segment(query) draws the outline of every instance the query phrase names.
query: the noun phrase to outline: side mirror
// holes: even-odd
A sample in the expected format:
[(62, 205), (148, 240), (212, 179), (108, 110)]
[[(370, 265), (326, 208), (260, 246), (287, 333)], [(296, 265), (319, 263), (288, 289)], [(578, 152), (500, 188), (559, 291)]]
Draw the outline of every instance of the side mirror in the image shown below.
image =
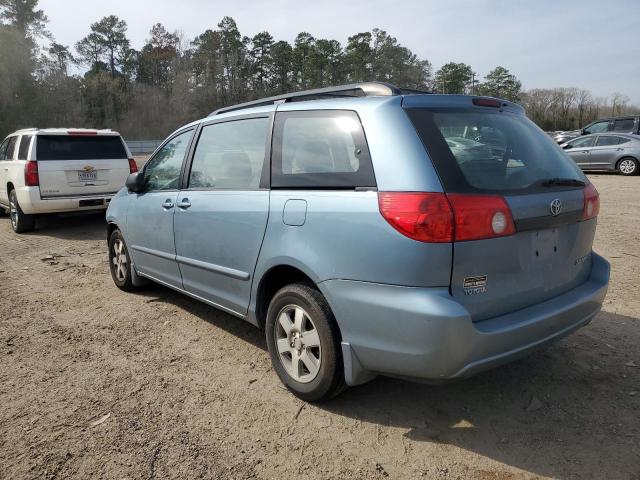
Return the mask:
[(143, 172), (136, 172), (138, 173), (133, 173), (129, 175), (127, 179), (125, 184), (129, 192), (138, 193), (143, 192), (145, 185), (145, 178)]
[(568, 149), (570, 149), (573, 147), (569, 144), (566, 144), (561, 147), (566, 150)]
[(590, 131), (589, 133), (586, 129), (582, 129), (581, 131), (581, 135), (586, 135), (590, 133)]

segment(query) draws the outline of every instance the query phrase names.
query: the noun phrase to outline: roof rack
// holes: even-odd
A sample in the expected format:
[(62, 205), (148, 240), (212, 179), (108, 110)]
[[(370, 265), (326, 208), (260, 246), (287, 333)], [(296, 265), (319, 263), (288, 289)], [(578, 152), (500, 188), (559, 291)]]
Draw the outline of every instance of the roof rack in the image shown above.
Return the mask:
[(364, 83), (360, 83), (295, 92), (282, 95), (265, 98), (219, 109), (211, 113), (209, 116), (214, 116), (220, 114), (249, 108), (288, 102), (303, 101), (327, 98), (346, 97), (383, 96), (389, 96), (411, 94), (422, 94), (431, 93), (417, 90), (402, 89), (392, 84), (381, 82), (368, 82)]

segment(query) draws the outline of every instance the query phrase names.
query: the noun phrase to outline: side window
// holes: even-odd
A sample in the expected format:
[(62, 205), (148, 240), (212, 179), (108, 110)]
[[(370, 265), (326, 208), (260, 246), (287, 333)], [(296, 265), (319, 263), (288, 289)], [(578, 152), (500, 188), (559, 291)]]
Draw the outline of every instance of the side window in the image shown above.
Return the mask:
[(618, 145), (620, 140), (620, 137), (614, 136), (599, 136), (597, 142), (596, 141), (596, 146), (605, 146)]
[(5, 155), (8, 143), (9, 143), (9, 139), (5, 139), (0, 146), (0, 161), (5, 160)]
[(17, 140), (18, 137), (14, 136), (9, 138), (7, 143), (6, 150), (3, 156), (4, 161), (5, 160), (13, 160), (14, 158), (14, 152)]
[(188, 188), (208, 188), (250, 190), (259, 188), (261, 176), (265, 163), (265, 155), (269, 126), (269, 117), (237, 120), (209, 125), (202, 128), (193, 159), (190, 175)]
[(144, 175), (146, 184), (145, 191), (168, 190), (178, 189), (179, 185), (179, 179), (182, 165), (194, 130), (189, 130), (174, 137), (161, 148), (148, 162), (144, 169)]
[(360, 120), (356, 113), (351, 111), (323, 110), (317, 111), (284, 112), (277, 114), (275, 123), (272, 162), (272, 188), (343, 188), (376, 187), (375, 178), (368, 148)]
[(584, 137), (586, 138), (581, 138), (574, 140), (570, 142), (571, 148), (582, 148), (589, 147), (593, 146), (595, 141), (595, 137)]
[(22, 136), (20, 142), (18, 154), (18, 160), (28, 160), (29, 147), (30, 147), (32, 136)]
[(625, 144), (631, 141), (631, 139), (622, 137), (617, 137), (619, 141), (618, 144)]
[(613, 130), (620, 132), (632, 132), (635, 122), (635, 118), (627, 118), (623, 119), (618, 119), (614, 121)]
[(602, 121), (594, 123), (591, 125), (585, 128), (585, 133), (587, 134), (605, 132), (608, 130), (609, 121), (608, 120), (606, 121)]

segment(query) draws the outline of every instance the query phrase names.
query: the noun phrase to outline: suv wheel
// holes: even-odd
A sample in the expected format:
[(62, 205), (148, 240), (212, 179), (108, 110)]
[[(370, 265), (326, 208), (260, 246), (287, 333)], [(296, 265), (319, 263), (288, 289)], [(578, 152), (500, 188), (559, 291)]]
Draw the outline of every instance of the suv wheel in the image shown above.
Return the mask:
[(116, 228), (109, 237), (109, 262), (111, 275), (113, 280), (117, 287), (124, 291), (131, 291), (135, 289), (132, 280), (132, 272), (131, 274), (132, 264), (124, 239), (120, 231)]
[(317, 289), (305, 284), (293, 284), (283, 288), (276, 293), (269, 305), (265, 328), (268, 347), (274, 369), (283, 383), (297, 396), (306, 401), (317, 401), (329, 398), (340, 392), (344, 387), (343, 364), (340, 350), (338, 330), (332, 313), (325, 299)]
[(620, 160), (618, 164), (618, 171), (623, 175), (637, 175), (640, 170), (640, 166), (638, 160), (633, 158), (627, 157)]
[(11, 190), (9, 194), (10, 209), (9, 210), (12, 229), (17, 233), (25, 233), (34, 230), (35, 226), (35, 216), (25, 214), (22, 210), (18, 202), (15, 190)]

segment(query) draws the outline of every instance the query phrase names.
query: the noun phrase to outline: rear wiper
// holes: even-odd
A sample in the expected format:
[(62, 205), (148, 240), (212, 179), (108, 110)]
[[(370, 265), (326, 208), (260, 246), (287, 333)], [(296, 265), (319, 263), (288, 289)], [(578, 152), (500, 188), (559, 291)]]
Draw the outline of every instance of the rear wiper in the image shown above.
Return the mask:
[(550, 186), (586, 186), (586, 183), (584, 181), (572, 178), (552, 178), (541, 181), (541, 186), (545, 187)]

